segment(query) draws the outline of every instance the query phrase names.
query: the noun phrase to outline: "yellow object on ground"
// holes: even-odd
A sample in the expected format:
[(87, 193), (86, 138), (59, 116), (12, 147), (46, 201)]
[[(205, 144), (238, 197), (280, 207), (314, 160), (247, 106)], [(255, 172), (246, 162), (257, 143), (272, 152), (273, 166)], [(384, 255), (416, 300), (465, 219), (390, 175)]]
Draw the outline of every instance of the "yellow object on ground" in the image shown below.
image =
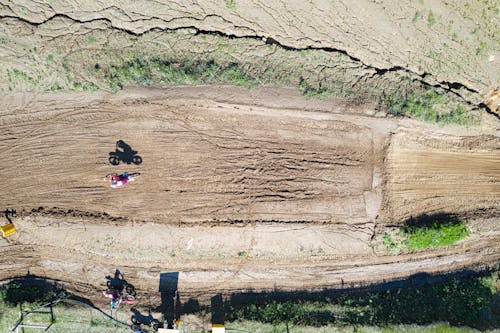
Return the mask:
[(2, 226), (0, 228), (3, 237), (7, 237), (15, 233), (16, 229), (13, 223), (9, 223), (9, 224)]
[(220, 324), (213, 324), (212, 327), (212, 333), (225, 333), (225, 329), (224, 325)]

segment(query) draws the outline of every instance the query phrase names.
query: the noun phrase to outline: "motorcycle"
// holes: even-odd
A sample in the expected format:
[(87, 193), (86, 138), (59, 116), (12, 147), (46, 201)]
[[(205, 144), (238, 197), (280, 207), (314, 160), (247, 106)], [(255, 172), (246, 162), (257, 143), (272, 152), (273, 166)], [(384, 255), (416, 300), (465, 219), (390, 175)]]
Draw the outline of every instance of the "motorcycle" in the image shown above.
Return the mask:
[(119, 290), (115, 287), (113, 285), (111, 281), (107, 281), (107, 287), (108, 287), (107, 291), (103, 292), (103, 295), (108, 298), (111, 298), (111, 309), (116, 310), (122, 303), (129, 304), (134, 304), (135, 300), (136, 293), (135, 288), (131, 285), (124, 281), (123, 282), (127, 296), (123, 295), (122, 290), (123, 289)]
[(131, 295), (129, 295), (125, 296), (116, 290), (112, 289), (109, 289), (105, 292), (103, 292), (104, 296), (108, 298), (111, 298), (111, 309), (114, 310), (118, 309), (118, 308), (122, 303), (129, 304), (134, 304), (135, 300), (135, 296)]

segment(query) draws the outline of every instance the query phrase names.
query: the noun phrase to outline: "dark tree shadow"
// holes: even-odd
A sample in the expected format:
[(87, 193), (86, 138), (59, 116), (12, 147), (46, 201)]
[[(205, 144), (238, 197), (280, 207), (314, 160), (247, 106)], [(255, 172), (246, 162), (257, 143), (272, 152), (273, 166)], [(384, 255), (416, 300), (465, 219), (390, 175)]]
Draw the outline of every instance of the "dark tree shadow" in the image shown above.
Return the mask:
[(456, 224), (461, 222), (460, 218), (457, 214), (441, 213), (437, 213), (435, 214), (422, 214), (415, 217), (411, 216), (410, 218), (405, 221), (405, 226), (410, 227), (426, 227), (431, 226), (436, 223), (439, 224)]
[(4, 299), (7, 304), (13, 305), (17, 305), (21, 303), (46, 303), (58, 298), (58, 296), (62, 291), (54, 284), (42, 279), (30, 278), (23, 278), (19, 279), (14, 279), (6, 285), (1, 288), (5, 290), (5, 297)]
[[(57, 299), (69, 297), (76, 299), (74, 295), (69, 294), (62, 286), (53, 281), (27, 273), (26, 276), (13, 279), (8, 283), (0, 287), (3, 294), (4, 302), (10, 305), (17, 305), (23, 303), (41, 304), (48, 303)], [(88, 303), (90, 303), (88, 300), (81, 298)]]
[(127, 143), (122, 140), (118, 140), (116, 143), (115, 151), (110, 152), (108, 160), (113, 165), (118, 165), (122, 162), (128, 164), (132, 163), (138, 165), (142, 163), (142, 157), (136, 154), (139, 152), (134, 150)]
[(177, 300), (178, 305), (177, 317), (176, 319), (180, 318), (180, 315), (189, 314), (194, 314), (202, 312), (206, 312), (208, 309), (208, 307), (202, 306), (197, 299), (191, 298), (189, 299), (185, 302), (181, 304), (181, 303), (178, 295)]
[[(500, 328), (499, 296), (477, 278), (492, 272), (485, 271), (479, 272), (466, 270), (449, 274), (433, 275), (422, 273), (413, 275), (406, 279), (392, 281), (384, 283), (343, 289), (326, 289), (315, 292), (304, 291), (286, 292), (279, 291), (259, 293), (250, 292), (232, 295), (223, 305), (227, 321), (244, 320), (253, 320), (275, 324), (279, 323), (302, 324), (313, 326), (322, 326), (331, 323), (338, 325), (368, 325), (379, 326), (403, 324), (415, 324), (424, 325), (439, 322), (447, 322), (455, 326), (468, 326), (480, 329)], [(319, 308), (327, 308), (332, 304), (339, 310), (315, 310), (305, 303), (309, 302), (320, 304)]]
[[(337, 288), (329, 288), (313, 291), (308, 290), (286, 291), (275, 290), (271, 292), (251, 292), (237, 293), (225, 298), (220, 293), (212, 297), (209, 305), (201, 305), (197, 299), (191, 298), (181, 305), (178, 289), (179, 272), (160, 273), (161, 306), (155, 310), (164, 313), (165, 327), (172, 328), (175, 320), (186, 314), (201, 313), (211, 313), (212, 324), (220, 324), (241, 320), (250, 320), (275, 324), (285, 324), (290, 326), (305, 325), (318, 327), (328, 325), (357, 327), (358, 325), (381, 326), (404, 324), (415, 324), (424, 325), (440, 322), (448, 322), (454, 326), (468, 326), (481, 329), (500, 327), (500, 296), (482, 282), (480, 278), (491, 274), (491, 271), (478, 268), (478, 270), (466, 270), (445, 274), (418, 273), (407, 278), (387, 281), (382, 283), (361, 285), (345, 283)], [(147, 322), (152, 317), (144, 316), (143, 320)]]

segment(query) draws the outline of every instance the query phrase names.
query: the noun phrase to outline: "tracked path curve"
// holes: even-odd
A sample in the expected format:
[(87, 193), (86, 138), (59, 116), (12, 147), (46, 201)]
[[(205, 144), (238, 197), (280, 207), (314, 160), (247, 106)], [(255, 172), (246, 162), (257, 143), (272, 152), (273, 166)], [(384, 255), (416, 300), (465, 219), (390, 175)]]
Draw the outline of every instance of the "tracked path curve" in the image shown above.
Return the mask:
[[(347, 113), (333, 99), (310, 106), (291, 94), (287, 103), (300, 108), (268, 106), (276, 101), (263, 93), (259, 99), (248, 101), (247, 91), (226, 87), (221, 90), (182, 87), (168, 90), (129, 90), (117, 95), (101, 94), (3, 95), (0, 116), (0, 159), (2, 167), (0, 198), (6, 207), (16, 208), (20, 214), (15, 220), (18, 234), (0, 244), (0, 280), (30, 273), (66, 282), (72, 291), (88, 294), (104, 285), (104, 277), (118, 267), (141, 292), (144, 301), (154, 301), (160, 272), (179, 272), (179, 292), (187, 297), (204, 297), (217, 293), (232, 294), (244, 291), (290, 290), (336, 288), (401, 279), (422, 272), (431, 274), (498, 266), (500, 256), (498, 219), (500, 203), (500, 139), (495, 128), (444, 128), (412, 122)], [(390, 256), (374, 249), (373, 238), (384, 226), (402, 224), (408, 217), (436, 213), (456, 214), (478, 221), (470, 239), (446, 248)], [(143, 164), (113, 166), (106, 160), (120, 138), (125, 141), (143, 157)], [(142, 172), (138, 180), (117, 191), (107, 187), (102, 178), (107, 172)]]

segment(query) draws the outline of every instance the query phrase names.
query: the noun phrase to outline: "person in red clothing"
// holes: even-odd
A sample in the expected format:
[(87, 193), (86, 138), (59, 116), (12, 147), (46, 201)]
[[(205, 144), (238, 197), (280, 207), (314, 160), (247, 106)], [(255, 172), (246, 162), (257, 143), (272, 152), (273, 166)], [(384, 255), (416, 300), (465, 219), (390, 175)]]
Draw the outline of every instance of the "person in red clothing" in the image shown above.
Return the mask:
[(112, 310), (116, 310), (120, 305), (121, 303), (130, 304), (134, 304), (135, 300), (135, 297), (131, 295), (124, 296), (121, 292), (115, 289), (109, 289), (105, 292), (103, 292), (103, 295), (108, 298), (112, 298), (110, 303), (111, 307)]
[(114, 174), (109, 175), (104, 179), (111, 182), (111, 188), (120, 188), (122, 187), (130, 181), (133, 181), (133, 178), (129, 177), (128, 173), (124, 173), (120, 175)]

